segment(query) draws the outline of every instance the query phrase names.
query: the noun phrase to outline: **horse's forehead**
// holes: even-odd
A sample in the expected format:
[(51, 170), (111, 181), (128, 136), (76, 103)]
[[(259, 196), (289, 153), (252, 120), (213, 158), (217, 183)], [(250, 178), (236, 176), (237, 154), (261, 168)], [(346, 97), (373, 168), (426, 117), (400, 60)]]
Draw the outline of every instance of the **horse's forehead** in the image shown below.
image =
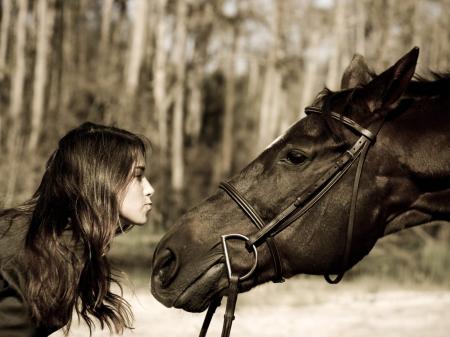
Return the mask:
[(324, 134), (324, 122), (322, 118), (317, 116), (307, 116), (301, 120), (294, 123), (284, 132), (276, 138), (266, 147), (265, 151), (273, 148), (277, 144), (282, 142), (287, 143), (292, 143), (298, 141), (300, 141), (305, 138), (311, 139), (318, 138)]
[(274, 145), (285, 139), (287, 132), (286, 130), (285, 132), (280, 135), (273, 140), (265, 149), (264, 151), (271, 149)]
[(289, 142), (295, 142), (296, 140), (300, 140), (304, 138), (313, 139), (323, 136), (326, 131), (325, 124), (323, 118), (315, 115), (311, 115), (306, 117), (292, 125), (283, 135), (283, 139)]

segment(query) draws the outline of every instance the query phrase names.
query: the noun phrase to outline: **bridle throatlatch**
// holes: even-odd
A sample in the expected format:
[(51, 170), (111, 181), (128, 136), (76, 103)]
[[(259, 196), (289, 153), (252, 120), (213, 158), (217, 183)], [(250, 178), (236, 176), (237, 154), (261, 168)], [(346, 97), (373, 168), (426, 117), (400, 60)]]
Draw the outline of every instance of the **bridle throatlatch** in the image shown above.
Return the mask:
[[(353, 185), (348, 222), (344, 254), (340, 270), (334, 279), (328, 274), (324, 275), (326, 281), (332, 284), (339, 283), (348, 267), (354, 226), (355, 222), (358, 193), (364, 162), (370, 146), (374, 141), (384, 122), (384, 117), (373, 123), (371, 130), (367, 129), (345, 116), (332, 112), (328, 116), (346, 125), (356, 133), (360, 135), (352, 147), (340, 156), (331, 168), (312, 184), (292, 203), (266, 224), (259, 214), (236, 188), (228, 182), (222, 182), (219, 186), (241, 209), (258, 229), (255, 233), (247, 237), (240, 234), (231, 234), (222, 236), (222, 240), (229, 281), (229, 286), (227, 294), (227, 304), (222, 333), (222, 337), (229, 336), (239, 289), (239, 282), (250, 277), (256, 269), (258, 260), (257, 249), (261, 244), (266, 243), (269, 249), (272, 258), (274, 270), (274, 277), (273, 282), (283, 282), (283, 272), (279, 253), (274, 239), (275, 235), (279, 233), (302, 216), (324, 196), (344, 175), (350, 168), (354, 162), (358, 161)], [(254, 265), (248, 273), (240, 277), (232, 272), (231, 264), (226, 242), (229, 239), (244, 240), (248, 251), (253, 251), (255, 258)], [(214, 298), (211, 302), (199, 337), (205, 336), (212, 317), (221, 300), (220, 298)], [(309, 107), (305, 109), (306, 114), (322, 114), (322, 110), (315, 107)]]

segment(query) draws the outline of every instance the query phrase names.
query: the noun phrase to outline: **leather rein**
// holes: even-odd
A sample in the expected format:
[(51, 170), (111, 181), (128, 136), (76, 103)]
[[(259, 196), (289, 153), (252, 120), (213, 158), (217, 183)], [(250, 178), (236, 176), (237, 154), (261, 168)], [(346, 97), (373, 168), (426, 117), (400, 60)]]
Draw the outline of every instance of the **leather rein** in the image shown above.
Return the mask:
[[(344, 124), (360, 136), (351, 148), (342, 154), (336, 161), (333, 166), (311, 185), (292, 203), (266, 224), (260, 215), (241, 193), (229, 182), (220, 183), (219, 188), (226, 192), (229, 197), (235, 202), (258, 229), (255, 233), (247, 237), (241, 234), (230, 234), (221, 236), (229, 282), (227, 293), (227, 301), (222, 332), (222, 337), (229, 337), (233, 320), (239, 288), (239, 282), (249, 278), (257, 268), (258, 258), (257, 247), (266, 242), (272, 258), (275, 275), (272, 281), (277, 283), (284, 282), (281, 260), (274, 237), (303, 215), (323, 197), (343, 176), (350, 168), (354, 162), (358, 161), (353, 187), (348, 222), (344, 256), (340, 270), (334, 279), (328, 274), (323, 275), (329, 284), (337, 284), (343, 277), (348, 265), (356, 213), (356, 209), (359, 186), (365, 159), (370, 146), (374, 141), (384, 122), (384, 117), (380, 119), (372, 125), (372, 130), (367, 129), (345, 116), (332, 112), (328, 116)], [(247, 274), (240, 276), (233, 272), (227, 246), (227, 240), (245, 240), (246, 247), (254, 256), (254, 264)], [(214, 312), (221, 302), (221, 297), (214, 297), (210, 303), (199, 337), (205, 337)], [(312, 113), (322, 114), (322, 110), (316, 107), (308, 107), (304, 110), (308, 115)]]

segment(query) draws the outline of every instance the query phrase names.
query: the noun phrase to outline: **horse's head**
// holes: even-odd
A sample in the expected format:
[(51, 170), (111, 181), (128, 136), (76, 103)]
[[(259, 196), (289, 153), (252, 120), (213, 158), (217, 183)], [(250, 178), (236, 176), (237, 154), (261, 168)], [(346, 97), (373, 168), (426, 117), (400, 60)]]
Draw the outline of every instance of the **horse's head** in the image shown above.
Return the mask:
[[(313, 105), (320, 113), (313, 113), (297, 122), (281, 137), (274, 142), (230, 182), (258, 213), (264, 222), (268, 223), (282, 212), (330, 170), (333, 166), (359, 138), (360, 134), (337, 118), (331, 118), (332, 114), (346, 117), (369, 129), (381, 120), (396, 119), (394, 115), (404, 108), (400, 100), (413, 76), (419, 50), (414, 49), (379, 76), (371, 75), (361, 57), (355, 57), (342, 79), (343, 90), (335, 92), (324, 91)], [(257, 231), (255, 225), (229, 195), (222, 190), (218, 191), (182, 216), (159, 243), (154, 255), (152, 281), (152, 291), (155, 297), (165, 305), (178, 307), (191, 311), (203, 311), (207, 306), (211, 297), (223, 291), (228, 285), (223, 250), (220, 240), (222, 235), (236, 233), (248, 236)], [(283, 277), (289, 277), (300, 273), (315, 274), (337, 273), (342, 271), (353, 188), (358, 162), (354, 162), (342, 177), (307, 211), (290, 225), (274, 236), (282, 265)], [(385, 225), (391, 215), (406, 204), (410, 203), (415, 194), (410, 192), (411, 184), (402, 172), (403, 168), (399, 162), (395, 142), (396, 130), (386, 122), (366, 155), (359, 185), (355, 215), (355, 226), (351, 234), (353, 238), (348, 262), (344, 269), (348, 269), (368, 253), (385, 230)], [(247, 290), (276, 277), (268, 245), (264, 243), (257, 248), (259, 253), (257, 270), (251, 277), (240, 284), (241, 290)], [(229, 253), (233, 270), (244, 275), (254, 263), (253, 257), (241, 240), (229, 240)]]

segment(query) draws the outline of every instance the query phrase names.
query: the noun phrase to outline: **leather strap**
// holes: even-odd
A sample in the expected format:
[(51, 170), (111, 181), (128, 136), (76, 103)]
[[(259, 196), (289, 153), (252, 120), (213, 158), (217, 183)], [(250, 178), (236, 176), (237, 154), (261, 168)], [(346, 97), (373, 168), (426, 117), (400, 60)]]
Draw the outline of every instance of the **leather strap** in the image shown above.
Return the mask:
[[(349, 260), (352, 244), (353, 233), (356, 216), (356, 211), (358, 194), (360, 181), (366, 156), (370, 147), (371, 143), (367, 142), (364, 146), (359, 160), (358, 165), (356, 172), (353, 186), (350, 210), (347, 227), (347, 233), (344, 253), (344, 257), (342, 261), (341, 269), (334, 279), (331, 278), (331, 275), (325, 273), (324, 277), (327, 282), (331, 284), (335, 284), (339, 283), (342, 279), (347, 269), (349, 264)], [(384, 123), (384, 118), (380, 118), (372, 127), (374, 131), (371, 133), (374, 135), (373, 141), (374, 141)]]
[[(229, 337), (230, 335), (232, 324), (235, 318), (234, 314), (236, 306), (239, 289), (238, 285), (239, 283), (239, 276), (233, 273), (229, 279), (229, 287), (227, 291), (227, 301), (226, 308), (224, 316), (224, 320), (221, 337)], [(211, 320), (218, 306), (220, 306), (221, 301), (221, 297), (214, 297), (210, 304), (206, 315), (200, 332), (199, 337), (206, 337), (207, 332), (210, 325)]]
[(235, 311), (238, 293), (238, 286), (239, 278), (237, 275), (233, 274), (229, 280), (229, 285), (227, 297), (227, 301), (226, 310), (224, 316), (224, 322), (221, 337), (229, 337), (230, 335), (232, 324), (235, 317), (234, 315)]
[(370, 145), (369, 141), (365, 144), (361, 154), (359, 160), (353, 186), (351, 202), (349, 217), (347, 227), (347, 233), (344, 253), (344, 257), (342, 261), (342, 265), (339, 274), (337, 274), (336, 278), (332, 279), (330, 275), (326, 274), (325, 273), (324, 277), (327, 282), (331, 284), (336, 284), (340, 282), (343, 277), (349, 261), (350, 251), (352, 244), (353, 231), (356, 215), (356, 210), (358, 193), (360, 180), (365, 159), (367, 153)]
[[(238, 205), (251, 220), (259, 230), (263, 229), (266, 225), (259, 214), (251, 205), (234, 187), (234, 186), (227, 182), (220, 182), (219, 187), (227, 193)], [(272, 257), (275, 275), (273, 281), (275, 283), (279, 283), (284, 282), (283, 275), (282, 266), (279, 252), (274, 239), (269, 237), (266, 242)], [(249, 248), (251, 246), (246, 246)]]
[(207, 333), (210, 323), (215, 312), (218, 306), (219, 307), (221, 303), (221, 297), (215, 297), (211, 301), (206, 315), (200, 332), (199, 337), (205, 337)]
[[(375, 139), (375, 135), (369, 130), (363, 127), (351, 119), (343, 115), (333, 112), (331, 112), (330, 115), (332, 118), (337, 120), (348, 126), (358, 133), (365, 136), (367, 138), (372, 141), (376, 140)], [(304, 112), (308, 115), (312, 113), (323, 114), (321, 109), (316, 107), (307, 107)]]

